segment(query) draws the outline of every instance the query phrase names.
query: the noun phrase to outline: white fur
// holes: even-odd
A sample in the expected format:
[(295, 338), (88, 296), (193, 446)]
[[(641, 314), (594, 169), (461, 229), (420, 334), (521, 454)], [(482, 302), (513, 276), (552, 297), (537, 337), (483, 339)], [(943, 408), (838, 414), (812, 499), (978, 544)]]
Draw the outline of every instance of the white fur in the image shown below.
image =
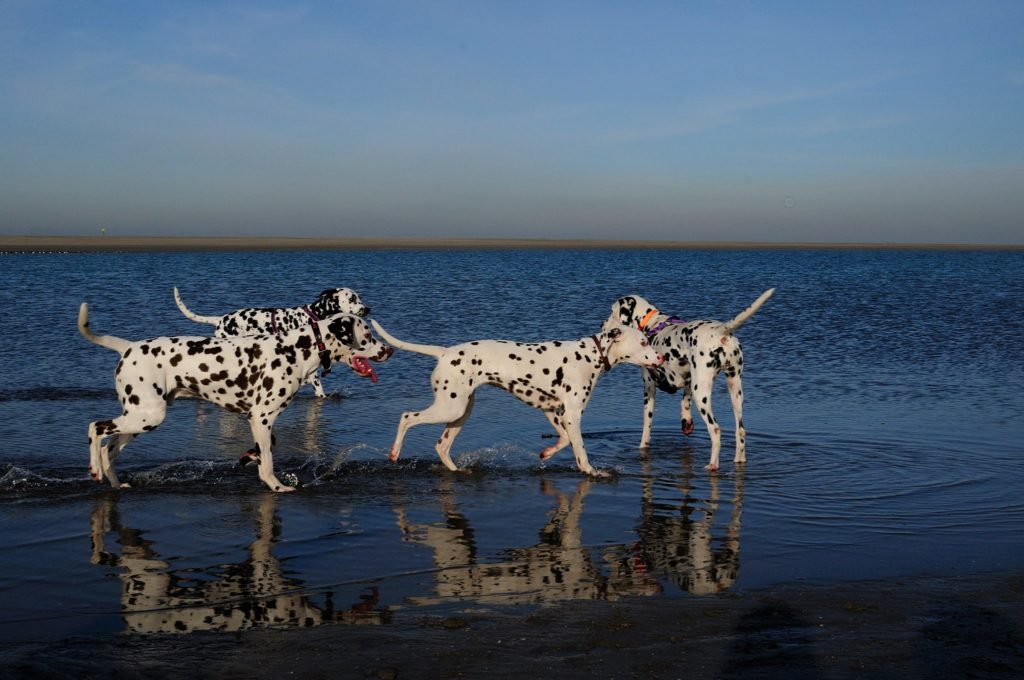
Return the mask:
[(422, 411), (402, 413), (390, 457), (393, 462), (399, 457), (406, 432), (411, 426), (428, 423), (446, 423), (446, 427), (436, 445), (436, 450), (443, 464), (450, 470), (458, 470), (450, 456), (451, 444), (471, 414), (475, 390), (487, 383), (509, 391), (522, 401), (544, 411), (559, 437), (557, 442), (540, 453), (540, 458), (544, 461), (571, 442), (578, 469), (585, 474), (600, 475), (589, 462), (582, 438), (580, 422), (597, 380), (606, 369), (619, 363), (631, 363), (643, 366), (657, 366), (663, 360), (648, 344), (642, 333), (630, 328), (614, 328), (603, 331), (592, 338), (531, 344), (499, 340), (482, 340), (446, 347), (409, 343), (394, 338), (375, 321), (370, 321), (378, 334), (395, 347), (435, 357), (438, 361), (432, 375), (434, 403)]
[[(253, 336), (233, 338), (186, 337), (160, 337), (137, 341), (93, 334), (88, 325), (88, 306), (81, 304), (77, 325), (85, 339), (118, 352), (121, 356), (115, 375), (115, 385), (124, 411), (120, 417), (89, 424), (90, 474), (97, 482), (105, 478), (115, 487), (121, 486), (112, 463), (129, 442), (143, 432), (155, 429), (164, 419), (169, 405), (178, 396), (201, 398), (247, 416), (259, 456), (259, 478), (274, 491), (293, 491), (293, 487), (282, 484), (273, 473), (272, 426), (301, 386), (322, 364), (311, 325), (279, 336)], [(375, 339), (363, 319), (345, 313), (316, 322), (332, 362), (347, 363), (358, 372), (362, 365), (357, 358), (385, 361), (393, 351)]]
[(649, 447), (656, 394), (659, 388), (668, 391), (682, 390), (681, 419), (684, 434), (689, 435), (694, 428), (689, 403), (694, 399), (711, 438), (711, 457), (706, 469), (713, 471), (719, 468), (721, 429), (714, 417), (712, 406), (712, 392), (718, 372), (725, 372), (736, 425), (736, 446), (734, 463), (745, 463), (745, 428), (743, 422), (743, 404), (742, 381), (743, 358), (739, 340), (732, 334), (772, 296), (774, 289), (769, 289), (745, 310), (728, 322), (696, 320), (664, 325), (654, 333), (650, 332), (670, 318), (641, 297), (633, 295), (622, 297), (613, 304), (604, 328), (622, 324), (649, 332), (651, 345), (665, 356), (665, 363), (654, 371), (644, 371), (645, 396), (641, 448)]

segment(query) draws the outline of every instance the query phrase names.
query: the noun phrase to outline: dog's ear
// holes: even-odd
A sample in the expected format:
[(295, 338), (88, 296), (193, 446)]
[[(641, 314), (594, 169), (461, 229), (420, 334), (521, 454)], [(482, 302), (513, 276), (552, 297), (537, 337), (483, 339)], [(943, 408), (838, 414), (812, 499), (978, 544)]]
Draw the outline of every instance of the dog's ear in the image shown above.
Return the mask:
[(347, 315), (334, 320), (329, 324), (328, 329), (341, 343), (350, 346), (354, 346), (355, 336), (355, 327), (354, 329), (355, 319)]
[(349, 294), (347, 300), (350, 310), (359, 310), (351, 312), (358, 316), (364, 318), (370, 315), (370, 308), (364, 304), (356, 292), (348, 289), (343, 289), (348, 291)]
[(616, 303), (618, 310), (620, 320), (623, 325), (631, 325), (637, 302), (635, 296), (627, 296), (619, 299)]
[(339, 312), (341, 311), (337, 294), (339, 289), (326, 289), (319, 294), (315, 304), (321, 314), (327, 315)]

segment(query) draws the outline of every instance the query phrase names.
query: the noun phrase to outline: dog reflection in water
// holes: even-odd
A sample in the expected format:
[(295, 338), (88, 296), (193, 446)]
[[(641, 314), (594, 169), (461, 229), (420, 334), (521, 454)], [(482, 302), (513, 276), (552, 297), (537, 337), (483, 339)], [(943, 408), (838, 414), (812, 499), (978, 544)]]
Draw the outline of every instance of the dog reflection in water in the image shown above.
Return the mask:
[[(635, 563), (662, 574), (684, 592), (700, 595), (719, 593), (733, 586), (738, 576), (743, 495), (743, 469), (733, 472), (732, 499), (722, 501), (720, 487), (724, 481), (715, 475), (700, 479), (708, 484), (705, 497), (695, 496), (691, 485), (693, 479), (692, 454), (686, 457), (687, 469), (675, 487), (682, 496), (682, 502), (669, 504), (662, 497), (665, 478), (653, 473), (650, 467), (650, 455), (644, 455), (641, 460), (643, 475), (641, 514), (637, 531), (639, 539), (632, 549)], [(722, 517), (719, 512), (723, 506), (729, 510), (728, 517)]]
[(501, 550), (502, 561), (477, 563), (478, 552), (470, 522), (456, 509), (450, 489), (442, 489), (440, 504), (446, 518), (445, 523), (421, 524), (410, 522), (404, 508), (396, 508), (397, 523), (405, 540), (429, 546), (433, 549), (435, 566), (435, 596), (409, 598), (414, 604), (435, 604), (454, 599), (472, 599), (497, 604), (547, 603), (584, 599), (614, 600), (623, 596), (652, 595), (661, 591), (656, 577), (650, 573), (635, 572), (615, 565), (619, 558), (607, 550), (603, 566), (583, 542), (580, 521), (584, 507), (584, 500), (591, 487), (591, 479), (580, 480), (572, 495), (564, 493), (547, 480), (541, 481), (541, 491), (555, 499), (555, 509), (549, 520), (540, 530), (541, 541), (533, 546)]
[[(275, 493), (264, 492), (258, 498), (254, 509), (255, 539), (248, 547), (249, 557), (243, 563), (210, 567), (202, 578), (176, 573), (168, 563), (160, 558), (153, 541), (144, 537), (145, 532), (122, 525), (115, 497), (109, 496), (96, 503), (91, 515), (92, 563), (119, 567), (122, 585), (121, 606), (128, 631), (138, 633), (189, 633), (197, 631), (231, 632), (263, 627), (310, 627), (328, 623), (378, 624), (390, 621), (390, 612), (379, 607), (379, 594), (376, 588), (368, 588), (361, 597), (362, 601), (344, 610), (335, 610), (329, 593), (323, 605), (316, 604), (310, 595), (301, 593), (303, 582), (285, 576), (272, 550), (279, 530)], [(107, 550), (106, 539), (113, 532), (121, 554)]]
[[(548, 522), (539, 530), (540, 540), (535, 546), (502, 549), (500, 560), (484, 561), (471, 522), (457, 508), (450, 480), (444, 481), (438, 498), (445, 522), (413, 523), (403, 507), (394, 508), (403, 540), (431, 547), (435, 567), (433, 596), (407, 598), (413, 604), (437, 604), (456, 599), (469, 599), (495, 604), (550, 603), (573, 600), (615, 600), (625, 596), (648, 596), (660, 593), (665, 580), (692, 594), (710, 594), (731, 588), (738, 574), (740, 517), (742, 501), (742, 475), (737, 475), (732, 509), (723, 530), (716, 521), (719, 507), (718, 479), (712, 479), (709, 499), (696, 502), (688, 492), (692, 469), (682, 478), (683, 502), (664, 515), (665, 504), (654, 499), (654, 476), (646, 469), (637, 542), (603, 546), (599, 558), (583, 541), (581, 522), (586, 497), (592, 485), (588, 478), (579, 482), (571, 496), (544, 479), (540, 490), (555, 499), (555, 508)], [(699, 517), (693, 519), (693, 511), (699, 507)]]

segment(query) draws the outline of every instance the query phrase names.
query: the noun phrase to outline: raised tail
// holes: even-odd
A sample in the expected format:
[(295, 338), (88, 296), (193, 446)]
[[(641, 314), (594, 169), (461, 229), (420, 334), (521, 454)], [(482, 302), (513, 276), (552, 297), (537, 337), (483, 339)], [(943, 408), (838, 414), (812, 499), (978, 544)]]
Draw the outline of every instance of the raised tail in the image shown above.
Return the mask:
[(113, 350), (122, 354), (132, 344), (128, 341), (114, 336), (102, 336), (94, 334), (89, 328), (88, 315), (88, 304), (83, 302), (80, 307), (78, 318), (78, 328), (81, 334), (88, 340), (93, 343)]
[(186, 307), (181, 298), (178, 289), (174, 286), (173, 291), (175, 300), (178, 307), (185, 316), (194, 322), (207, 324), (215, 326), (220, 323), (222, 316), (204, 316), (196, 314)]
[(735, 330), (751, 317), (773, 294), (775, 289), (771, 288), (766, 291), (746, 309), (731, 320), (723, 325), (725, 332), (731, 333)]
[(376, 320), (372, 319), (370, 321), (373, 327), (380, 336), (389, 344), (400, 349), (431, 356), (438, 358), (444, 353), (446, 348), (439, 346), (418, 344), (406, 342), (396, 339), (383, 329)]

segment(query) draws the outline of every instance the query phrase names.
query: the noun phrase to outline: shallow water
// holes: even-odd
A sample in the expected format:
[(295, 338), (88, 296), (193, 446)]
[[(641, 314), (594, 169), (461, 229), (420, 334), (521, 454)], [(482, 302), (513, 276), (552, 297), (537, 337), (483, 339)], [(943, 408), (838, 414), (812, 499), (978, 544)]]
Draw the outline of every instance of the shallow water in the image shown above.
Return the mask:
[[(4, 640), (53, 639), (75, 634), (183, 632), (334, 623), (385, 624), (409, 613), (631, 597), (688, 597), (797, 581), (827, 582), (921, 574), (948, 574), (1013, 569), (1024, 565), (1021, 435), (1024, 431), (1024, 253), (851, 251), (427, 251), (0, 255), (0, 541), (0, 635)], [(682, 318), (731, 318), (770, 286), (778, 292), (742, 329), (749, 462), (742, 470), (731, 464), (732, 410), (720, 379), (714, 406), (724, 428), (722, 470), (707, 474), (708, 438), (700, 422), (691, 438), (678, 431), (679, 396), (660, 394), (651, 450), (639, 451), (642, 388), (638, 369), (620, 366), (602, 379), (583, 421), (591, 462), (613, 473), (609, 479), (582, 479), (567, 449), (542, 466), (535, 455), (551, 441), (545, 417), (498, 390), (483, 389), (452, 454), (465, 473), (445, 472), (432, 448), (441, 426), (414, 427), (396, 465), (385, 457), (400, 412), (428, 405), (431, 359), (401, 352), (378, 368), (378, 385), (338, 369), (323, 382), (333, 398), (319, 401), (307, 387), (277, 423), (276, 468), (302, 484), (298, 493), (274, 496), (235, 461), (250, 439), (244, 419), (206, 404), (179, 400), (159, 429), (131, 443), (117, 464), (132, 490), (113, 490), (87, 480), (86, 423), (118, 414), (112, 377), (116, 354), (83, 341), (75, 327), (78, 304), (89, 301), (93, 329), (131, 339), (206, 331), (180, 315), (170, 293), (176, 284), (190, 308), (206, 315), (249, 306), (309, 303), (321, 289), (341, 284), (356, 288), (387, 330), (406, 340), (443, 344), (493, 336), (526, 341), (583, 337), (597, 331), (617, 296), (635, 292)]]

